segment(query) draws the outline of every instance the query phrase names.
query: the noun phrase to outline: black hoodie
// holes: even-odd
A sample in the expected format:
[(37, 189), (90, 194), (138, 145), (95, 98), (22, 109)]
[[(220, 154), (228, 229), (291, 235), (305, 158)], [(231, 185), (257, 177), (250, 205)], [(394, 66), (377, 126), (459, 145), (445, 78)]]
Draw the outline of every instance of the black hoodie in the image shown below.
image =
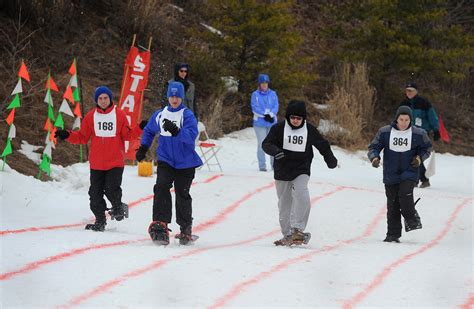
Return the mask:
[[(306, 122), (306, 108), (304, 102), (294, 100), (289, 103), (286, 112), (286, 119), (272, 126), (269, 133), (263, 142), (262, 147), (265, 153), (274, 156), (278, 153), (283, 151), (285, 155), (284, 159), (274, 160), (274, 178), (277, 180), (288, 181), (292, 181), (298, 176), (303, 174), (310, 175), (312, 160), (314, 156), (312, 147), (315, 146), (323, 157), (328, 167), (334, 169), (337, 165), (337, 160), (334, 155), (327, 140), (323, 138), (317, 129), (312, 125)], [(292, 129), (297, 129), (303, 127), (305, 122), (308, 130), (306, 147), (304, 152), (296, 152), (283, 149), (283, 143), (285, 123), (287, 122), (291, 125), (289, 118), (290, 115), (296, 115), (304, 118), (302, 125), (297, 128), (292, 127)]]

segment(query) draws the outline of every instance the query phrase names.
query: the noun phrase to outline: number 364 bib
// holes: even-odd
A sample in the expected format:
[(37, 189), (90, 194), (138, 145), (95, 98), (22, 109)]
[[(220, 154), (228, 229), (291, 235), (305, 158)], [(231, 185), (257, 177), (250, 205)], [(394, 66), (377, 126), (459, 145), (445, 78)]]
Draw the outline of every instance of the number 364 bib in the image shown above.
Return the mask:
[(110, 113), (104, 114), (100, 113), (96, 110), (94, 114), (94, 127), (95, 135), (99, 137), (115, 137), (116, 135), (117, 120), (116, 113), (116, 107), (114, 107)]
[(410, 128), (404, 131), (400, 131), (393, 128), (391, 130), (389, 144), (390, 142), (389, 149), (396, 152), (405, 152), (410, 150), (411, 149), (412, 137), (412, 129), (410, 126)]

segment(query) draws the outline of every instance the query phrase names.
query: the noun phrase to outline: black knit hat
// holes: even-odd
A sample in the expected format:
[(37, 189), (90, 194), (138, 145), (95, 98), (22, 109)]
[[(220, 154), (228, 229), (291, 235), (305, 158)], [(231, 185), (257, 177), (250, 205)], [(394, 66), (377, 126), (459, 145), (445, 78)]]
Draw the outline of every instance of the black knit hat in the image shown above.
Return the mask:
[[(306, 109), (305, 102), (300, 100), (291, 100), (287, 106), (285, 118), (286, 118), (288, 124), (294, 129), (300, 128), (304, 125), (307, 115)], [(303, 118), (303, 120), (300, 126), (296, 127), (291, 124), (290, 117), (291, 115), (304, 117)]]
[(395, 121), (397, 121), (398, 117), (401, 115), (408, 115), (410, 118), (411, 121), (413, 118), (412, 109), (410, 107), (406, 106), (400, 106), (397, 110), (395, 118)]

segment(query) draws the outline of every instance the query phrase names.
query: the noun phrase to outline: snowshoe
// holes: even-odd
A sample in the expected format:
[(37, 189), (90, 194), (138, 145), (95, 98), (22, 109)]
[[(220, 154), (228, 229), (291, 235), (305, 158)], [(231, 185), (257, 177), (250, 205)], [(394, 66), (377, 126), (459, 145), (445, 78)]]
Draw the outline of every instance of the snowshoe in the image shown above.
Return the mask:
[(102, 232), (105, 230), (106, 222), (105, 220), (96, 220), (95, 223), (91, 224), (87, 224), (85, 227), (86, 230), (98, 231)]
[(199, 238), (199, 236), (192, 234), (192, 228), (190, 225), (188, 228), (182, 229), (180, 233), (175, 235), (175, 238), (179, 240), (179, 244), (182, 245), (189, 245), (191, 244)]
[(291, 236), (292, 244), (293, 245), (295, 245), (308, 244), (311, 237), (311, 234), (309, 233), (305, 233), (299, 229), (294, 228)]
[(383, 241), (386, 242), (391, 242), (400, 243), (399, 237), (395, 236), (388, 235)]
[(167, 224), (166, 222), (157, 221), (153, 221), (150, 225), (148, 229), (148, 232), (152, 240), (155, 244), (162, 245), (168, 245), (169, 243), (169, 233), (170, 229), (168, 229)]
[(291, 235), (288, 235), (278, 240), (274, 241), (274, 244), (277, 246), (291, 246), (292, 242), (292, 238)]
[(111, 217), (111, 220), (121, 221), (122, 220), (125, 218), (128, 218), (129, 214), (128, 205), (124, 203), (123, 202), (120, 206), (116, 207), (114, 207), (108, 212)]
[(422, 225), (420, 217), (417, 211), (415, 209), (415, 213), (413, 219), (407, 220), (405, 218), (404, 222), (405, 226), (405, 231), (408, 232), (414, 230), (421, 229), (422, 227)]

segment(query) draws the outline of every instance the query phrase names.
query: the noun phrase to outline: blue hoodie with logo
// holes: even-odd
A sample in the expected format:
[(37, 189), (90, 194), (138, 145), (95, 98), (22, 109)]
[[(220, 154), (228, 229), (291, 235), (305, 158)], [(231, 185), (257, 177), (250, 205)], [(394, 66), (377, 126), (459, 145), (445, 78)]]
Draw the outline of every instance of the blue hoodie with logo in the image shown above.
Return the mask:
[[(193, 113), (181, 103), (176, 109), (168, 106), (153, 113), (143, 131), (141, 140), (141, 144), (147, 147), (150, 147), (156, 134), (160, 134), (158, 141), (158, 146), (156, 152), (157, 160), (164, 162), (177, 169), (193, 168), (201, 166), (203, 163), (199, 156), (195, 150), (195, 144), (198, 133), (197, 121)], [(162, 125), (165, 118), (174, 122), (180, 130), (176, 136), (171, 136), (168, 132), (163, 130)]]

